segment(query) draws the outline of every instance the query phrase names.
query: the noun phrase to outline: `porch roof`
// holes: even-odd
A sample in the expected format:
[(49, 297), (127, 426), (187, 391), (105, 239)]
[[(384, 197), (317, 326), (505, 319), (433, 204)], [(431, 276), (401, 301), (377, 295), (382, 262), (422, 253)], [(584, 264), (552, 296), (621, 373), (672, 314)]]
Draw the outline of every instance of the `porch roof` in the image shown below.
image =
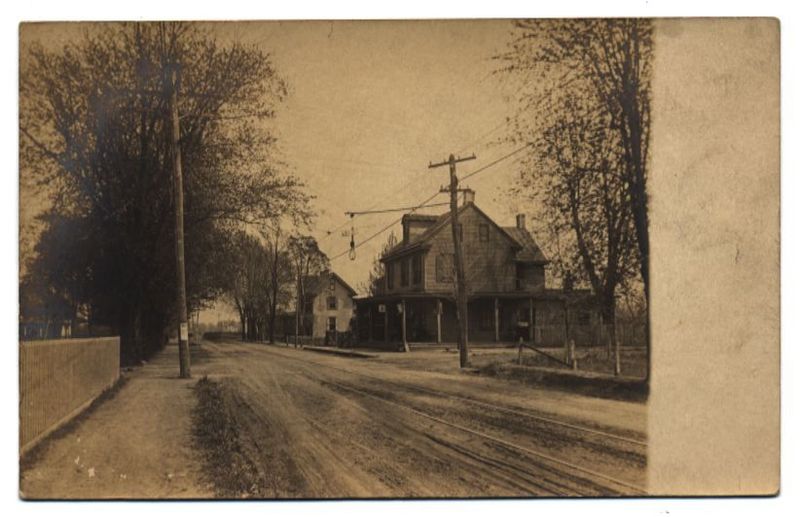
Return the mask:
[[(468, 294), (468, 300), (474, 300), (487, 298), (510, 299), (518, 300), (523, 299), (532, 299), (536, 301), (564, 301), (577, 302), (590, 300), (593, 296), (590, 290), (585, 289), (566, 291), (558, 289), (546, 289), (542, 291), (513, 291), (491, 292), (477, 292)], [(365, 297), (358, 297), (353, 300), (357, 303), (375, 303), (400, 301), (404, 299), (411, 300), (429, 299), (455, 300), (454, 294), (448, 293), (414, 292), (403, 292), (401, 293), (390, 293)]]

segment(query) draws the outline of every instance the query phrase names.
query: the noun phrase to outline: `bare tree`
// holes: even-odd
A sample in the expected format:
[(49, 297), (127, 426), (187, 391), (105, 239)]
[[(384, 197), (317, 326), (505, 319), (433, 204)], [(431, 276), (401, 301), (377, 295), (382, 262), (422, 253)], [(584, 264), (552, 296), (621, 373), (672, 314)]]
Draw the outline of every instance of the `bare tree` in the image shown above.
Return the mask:
[(373, 265), (366, 283), (363, 288), (371, 297), (380, 294), (384, 289), (383, 285), (385, 274), (385, 269), (381, 259), (388, 251), (395, 247), (397, 243), (397, 239), (393, 230), (388, 236), (380, 252), (373, 261)]
[(602, 113), (584, 100), (568, 95), (559, 109), (542, 115), (548, 122), (533, 140), (533, 153), (523, 160), (523, 170), (514, 192), (536, 201), (543, 209), (543, 220), (547, 233), (557, 245), (556, 262), (562, 277), (573, 275), (588, 282), (601, 303), (605, 323), (609, 325), (613, 339), (616, 309), (617, 288), (637, 274), (637, 257), (635, 251), (635, 236), (620, 162), (622, 158), (613, 132), (609, 130)]
[(511, 120), (511, 141), (535, 144), (525, 163), (530, 180), (521, 184), (538, 199), (547, 199), (548, 214), (556, 219), (549, 231), (559, 235), (567, 250), (566, 263), (575, 260), (609, 312), (616, 287), (629, 281), (631, 268), (638, 268), (647, 301), (649, 297), (649, 252), (646, 183), (650, 114), (650, 84), (652, 53), (652, 27), (650, 21), (635, 19), (567, 20), (520, 20), (513, 22), (516, 37), (505, 53), (496, 57), (504, 63), (499, 71), (520, 82), (519, 111)]
[(296, 335), (300, 335), (301, 330), (306, 328), (305, 314), (307, 281), (310, 277), (318, 275), (329, 268), (329, 258), (321, 251), (316, 240), (312, 236), (296, 235), (289, 238), (288, 247), (289, 256), (293, 264), (296, 284), (295, 301), (295, 327)]
[(293, 279), (292, 266), (288, 249), (289, 242), (280, 225), (276, 224), (271, 230), (267, 230), (262, 233), (266, 240), (265, 245), (267, 274), (268, 278), (265, 284), (268, 308), (268, 339), (270, 343), (274, 343), (277, 312), (279, 306), (287, 303), (291, 293), (290, 287)]

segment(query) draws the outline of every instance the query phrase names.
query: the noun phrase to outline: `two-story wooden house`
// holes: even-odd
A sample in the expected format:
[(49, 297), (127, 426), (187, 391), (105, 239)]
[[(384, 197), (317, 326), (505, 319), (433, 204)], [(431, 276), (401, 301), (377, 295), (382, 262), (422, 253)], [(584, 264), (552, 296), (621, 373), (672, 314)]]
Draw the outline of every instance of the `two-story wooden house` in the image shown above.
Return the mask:
[(306, 301), (304, 310), (302, 335), (310, 336), (313, 343), (318, 344), (326, 343), (335, 344), (336, 335), (350, 331), (354, 310), (353, 298), (356, 294), (355, 290), (337, 274), (332, 271), (325, 271), (318, 275), (305, 278)]
[[(587, 290), (546, 289), (545, 284), (546, 266), (549, 262), (526, 227), (524, 214), (516, 216), (516, 226), (501, 227), (474, 203), (474, 193), (468, 190), (457, 212), (464, 259), (468, 299), (467, 331), (469, 342), (514, 342), (520, 338), (539, 344), (563, 344), (567, 326), (572, 325), (570, 337), (588, 336), (600, 321)], [(357, 317), (360, 342), (374, 344), (441, 343), (455, 342), (457, 338), (456, 314), (454, 299), (454, 258), (450, 211), (439, 216), (407, 214), (402, 218), (403, 234), (401, 242), (382, 257), (385, 273), (382, 292), (372, 297), (357, 299)]]

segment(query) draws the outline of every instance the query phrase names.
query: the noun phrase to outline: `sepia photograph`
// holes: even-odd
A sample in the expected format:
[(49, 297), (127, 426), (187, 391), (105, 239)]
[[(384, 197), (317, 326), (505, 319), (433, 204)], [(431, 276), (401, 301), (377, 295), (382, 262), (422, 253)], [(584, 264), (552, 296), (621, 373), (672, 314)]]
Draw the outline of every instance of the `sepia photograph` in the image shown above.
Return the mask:
[[(777, 19), (521, 18), (439, 20), (28, 22), (19, 25), (19, 493), (22, 500), (282, 500), (633, 497), (683, 495), (775, 495), (779, 488), (779, 121), (780, 43)], [(753, 409), (729, 421), (730, 439), (707, 444), (681, 438), (679, 431), (727, 428), (712, 411), (704, 421), (687, 418), (699, 404)], [(725, 327), (725, 342), (708, 341), (689, 325), (703, 311), (709, 330)], [(715, 320), (714, 305), (737, 308), (738, 320)], [(714, 447), (740, 450), (739, 456), (716, 453)], [(719, 182), (736, 195), (714, 195)], [(720, 254), (729, 270), (710, 265)], [(745, 367), (742, 384), (728, 388)], [(741, 149), (761, 149), (740, 160)]]

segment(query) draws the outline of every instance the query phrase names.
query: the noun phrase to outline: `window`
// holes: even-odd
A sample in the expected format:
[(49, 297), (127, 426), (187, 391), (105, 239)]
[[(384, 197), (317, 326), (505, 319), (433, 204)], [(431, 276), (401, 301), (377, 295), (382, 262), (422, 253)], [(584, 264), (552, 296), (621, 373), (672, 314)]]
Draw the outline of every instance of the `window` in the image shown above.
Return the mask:
[(336, 331), (336, 317), (329, 317), (328, 320), (328, 330), (331, 331)]
[(331, 292), (335, 291), (335, 278), (331, 276), (329, 283), (329, 288)]
[(488, 242), (489, 240), (489, 228), (488, 224), (480, 224), (479, 227), (479, 241), (482, 242)]
[(438, 282), (453, 282), (454, 266), (454, 254), (443, 253), (436, 256), (436, 278)]
[(406, 259), (401, 262), (401, 286), (407, 286), (409, 281), (409, 267), (410, 259)]
[(386, 264), (386, 274), (387, 290), (392, 290), (394, 287), (394, 263), (392, 262)]
[(487, 305), (483, 305), (479, 312), (479, 330), (486, 331), (494, 329), (494, 307)]
[(422, 283), (423, 269), (423, 258), (421, 254), (417, 254), (412, 259), (412, 277), (414, 285), (418, 285)]
[(329, 296), (327, 299), (327, 305), (329, 310), (333, 310), (337, 309), (337, 298), (334, 296)]

